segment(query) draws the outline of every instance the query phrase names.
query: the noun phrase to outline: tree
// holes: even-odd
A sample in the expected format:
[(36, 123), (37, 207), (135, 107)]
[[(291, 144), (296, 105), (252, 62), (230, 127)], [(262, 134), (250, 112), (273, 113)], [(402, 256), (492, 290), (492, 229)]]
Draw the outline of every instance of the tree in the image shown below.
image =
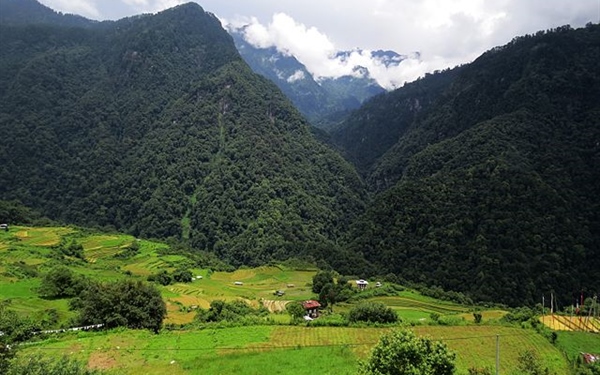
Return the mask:
[(304, 308), (300, 302), (294, 301), (289, 303), (286, 306), (286, 310), (291, 316), (293, 320), (298, 320), (302, 319), (305, 314), (305, 312)]
[(10, 361), (15, 357), (18, 346), (16, 344), (28, 340), (38, 328), (30, 319), (21, 317), (18, 313), (8, 309), (3, 302), (0, 306), (0, 332), (3, 332), (0, 336), (0, 374), (5, 374), (9, 367)]
[(166, 313), (166, 306), (158, 289), (154, 285), (126, 279), (111, 283), (92, 283), (83, 291), (79, 297), (71, 301), (71, 306), (80, 312), (80, 324), (104, 324), (109, 328), (121, 326), (137, 329), (147, 328), (153, 330), (156, 334), (160, 329)]
[(351, 322), (360, 322), (358, 321), (376, 323), (394, 323), (398, 321), (398, 317), (394, 310), (379, 302), (362, 302), (351, 309), (348, 315), (348, 320)]
[(52, 268), (47, 273), (43, 275), (38, 292), (43, 298), (67, 298), (77, 296), (85, 287), (86, 283), (86, 279), (82, 276), (74, 274), (68, 267), (60, 265)]
[(324, 286), (328, 284), (333, 284), (334, 282), (332, 273), (328, 271), (319, 271), (314, 277), (313, 275), (312, 284), (312, 289), (313, 293), (321, 294), (320, 293), (321, 291)]
[(548, 368), (543, 368), (539, 358), (535, 351), (527, 350), (519, 354), (517, 367), (521, 374), (528, 375), (550, 375)]
[(454, 362), (456, 355), (448, 350), (446, 345), (440, 342), (434, 342), (427, 338), (417, 337), (411, 330), (395, 330), (383, 335), (367, 360), (359, 364), (359, 375), (385, 375), (389, 374), (400, 375), (449, 375), (454, 374), (455, 368)]
[(337, 290), (334, 284), (330, 283), (323, 285), (319, 294), (319, 301), (322, 307), (326, 307), (328, 306), (331, 308), (336, 302)]
[(187, 269), (183, 269), (179, 268), (180, 269), (176, 269), (173, 273), (172, 276), (175, 282), (179, 282), (188, 283), (192, 281), (192, 279), (193, 275), (191, 271)]

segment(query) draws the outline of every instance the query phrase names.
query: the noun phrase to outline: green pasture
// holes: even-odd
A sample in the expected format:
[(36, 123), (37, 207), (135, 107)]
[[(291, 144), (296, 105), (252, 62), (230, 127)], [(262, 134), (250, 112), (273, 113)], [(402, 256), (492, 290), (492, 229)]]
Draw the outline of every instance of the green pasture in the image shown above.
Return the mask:
[[(373, 297), (368, 301), (380, 302), (394, 309), (401, 318), (405, 321), (415, 321), (424, 322), (429, 321), (432, 313), (443, 315), (448, 315), (461, 314), (467, 311), (468, 307), (448, 302), (437, 301), (430, 298), (424, 297), (413, 292), (404, 291), (399, 293), (399, 296)], [(462, 317), (457, 315), (457, 319)]]
[(600, 354), (600, 337), (598, 334), (587, 332), (563, 331), (558, 331), (557, 334), (556, 346), (571, 360), (579, 356), (581, 352), (585, 352), (595, 354)]
[[(191, 331), (168, 331), (155, 335), (149, 332), (128, 330), (94, 333), (72, 333), (28, 346), (22, 354), (40, 353), (50, 355), (66, 354), (87, 362), (90, 367), (102, 368), (115, 373), (138, 374), (257, 374), (262, 373), (289, 374), (351, 374), (355, 372), (358, 360), (366, 357), (386, 328), (315, 327), (295, 326), (252, 326)], [(558, 349), (554, 347), (543, 337), (533, 332), (516, 328), (487, 326), (450, 327), (434, 326), (420, 326), (413, 328), (417, 334), (444, 341), (457, 355), (458, 374), (466, 374), (469, 367), (473, 366), (494, 368), (496, 355), (496, 336), (500, 343), (500, 373), (510, 373), (516, 369), (518, 355), (524, 350), (533, 350), (539, 355), (544, 366), (559, 374), (567, 373), (567, 363)]]
[[(57, 244), (74, 241), (82, 245), (85, 259), (67, 258), (66, 263), (74, 272), (102, 281), (110, 281), (125, 277), (135, 277), (143, 279), (162, 270), (172, 271), (179, 267), (189, 267), (192, 262), (183, 255), (165, 254), (168, 245), (155, 242), (136, 239), (130, 235), (112, 234), (91, 234), (72, 228), (61, 227), (51, 228), (15, 227), (8, 232), (0, 232), (0, 299), (11, 299), (11, 308), (28, 313), (33, 311), (31, 307), (53, 308), (52, 301), (46, 301), (39, 298), (36, 291), (40, 281), (39, 277), (51, 267), (62, 262), (56, 259), (60, 250), (56, 248)], [(191, 322), (194, 314), (187, 312), (186, 308), (197, 307), (208, 308), (212, 300), (219, 299), (228, 301), (241, 298), (257, 307), (263, 299), (280, 301), (309, 299), (313, 297), (310, 284), (316, 271), (296, 271), (282, 267), (262, 267), (254, 269), (241, 269), (234, 272), (213, 272), (201, 269), (192, 269), (193, 275), (203, 277), (187, 284), (178, 284), (160, 287), (168, 306), (168, 316), (166, 322), (179, 324)], [(140, 250), (128, 258), (120, 255), (136, 241)], [(277, 290), (284, 290), (287, 294), (283, 297), (277, 297), (272, 294)], [(29, 275), (24, 275), (24, 270), (32, 271)], [(235, 285), (239, 281), (244, 285)], [(132, 276), (125, 276), (126, 272)]]
[[(28, 346), (23, 353), (38, 351), (51, 355), (62, 353), (85, 360), (93, 367), (131, 374), (256, 374), (265, 372), (280, 374), (354, 374), (359, 359), (365, 358), (385, 328), (369, 328), (287, 326), (290, 320), (286, 313), (270, 314), (270, 320), (282, 325), (214, 329), (208, 328), (196, 331), (165, 331), (158, 336), (145, 331), (126, 330), (94, 333), (72, 333)], [(124, 277), (144, 279), (164, 269), (171, 271), (179, 267), (188, 267), (194, 263), (183, 255), (167, 254), (167, 245), (117, 234), (92, 234), (71, 228), (38, 228), (14, 227), (7, 233), (0, 233), (0, 300), (9, 301), (10, 308), (33, 317), (40, 317), (48, 310), (57, 310), (62, 325), (72, 317), (67, 300), (46, 300), (38, 297), (37, 292), (41, 275), (55, 264), (66, 264), (75, 272), (99, 280), (113, 280)], [(301, 271), (281, 266), (266, 266), (251, 269), (245, 268), (230, 272), (214, 272), (206, 269), (190, 268), (194, 276), (203, 276), (188, 283), (181, 283), (160, 287), (168, 312), (165, 323), (184, 324), (193, 321), (196, 308), (208, 308), (211, 301), (242, 299), (256, 307), (264, 302), (270, 306), (284, 306), (287, 301), (314, 299), (310, 284), (317, 270)], [(457, 363), (463, 375), (470, 366), (491, 367), (495, 364), (496, 336), (500, 337), (501, 373), (510, 373), (515, 367), (519, 352), (529, 348), (539, 354), (545, 365), (557, 373), (566, 373), (566, 363), (563, 355), (544, 338), (532, 331), (506, 327), (465, 324), (451, 327), (418, 325), (413, 328), (419, 334), (445, 341), (458, 355)], [(473, 316), (468, 307), (423, 296), (413, 291), (405, 290), (395, 296), (375, 297), (368, 299), (389, 305), (407, 322), (427, 322), (433, 313), (470, 322)], [(62, 256), (57, 246), (74, 240), (83, 246), (85, 260)], [(562, 336), (558, 340), (564, 342), (564, 350), (569, 353), (589, 344), (592, 340)], [(484, 321), (500, 318), (504, 311), (482, 311)], [(335, 304), (334, 311), (339, 314), (349, 311), (353, 304)], [(128, 256), (125, 251), (135, 242), (139, 247), (137, 253)], [(283, 290), (286, 294), (280, 298), (273, 294), (277, 290)], [(583, 344), (568, 344), (578, 340), (585, 340)]]

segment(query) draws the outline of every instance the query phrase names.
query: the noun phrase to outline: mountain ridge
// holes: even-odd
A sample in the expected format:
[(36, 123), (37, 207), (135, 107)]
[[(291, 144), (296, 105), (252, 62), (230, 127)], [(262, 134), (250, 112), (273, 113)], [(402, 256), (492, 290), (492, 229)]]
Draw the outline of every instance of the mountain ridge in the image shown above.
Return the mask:
[(302, 255), (333, 264), (345, 261), (336, 242), (362, 207), (366, 194), (361, 180), (350, 165), (314, 137), (309, 125), (274, 85), (251, 71), (240, 57), (231, 38), (215, 17), (193, 2), (158, 13), (75, 29), (54, 25), (14, 26), (1, 24), (0, 81), (6, 89), (0, 99), (0, 129), (5, 136), (0, 140), (0, 180), (7, 182), (0, 187), (4, 199), (17, 199), (53, 219), (89, 226), (117, 229), (138, 236), (183, 241), (197, 249), (210, 251), (234, 265), (255, 264)]
[[(358, 220), (348, 236), (350, 251), (362, 251), (367, 259), (404, 278), (463, 292), (477, 300), (500, 300), (511, 305), (535, 304), (540, 294), (553, 290), (562, 301), (569, 301), (581, 289), (591, 292), (599, 290), (598, 267), (600, 187), (600, 125), (599, 121), (600, 72), (595, 62), (600, 56), (600, 26), (591, 24), (575, 31), (567, 26), (515, 39), (507, 45), (490, 50), (472, 63), (456, 69), (428, 76), (386, 96), (376, 97), (352, 116), (332, 137), (333, 141), (346, 145), (348, 152), (361, 162), (368, 186), (376, 195), (366, 214)], [(366, 155), (353, 151), (352, 146), (372, 137), (374, 123), (397, 123), (401, 126), (377, 130), (382, 138), (394, 131), (394, 141), (379, 145), (379, 149)], [(422, 95), (414, 90), (420, 86), (435, 87), (433, 101), (415, 115), (414, 101)]]

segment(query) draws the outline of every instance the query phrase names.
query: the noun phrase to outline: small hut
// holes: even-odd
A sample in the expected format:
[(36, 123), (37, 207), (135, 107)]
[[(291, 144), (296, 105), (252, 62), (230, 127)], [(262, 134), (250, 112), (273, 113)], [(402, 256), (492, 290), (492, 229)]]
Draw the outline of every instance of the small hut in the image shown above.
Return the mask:
[(366, 289), (369, 283), (365, 280), (363, 279), (359, 279), (361, 280), (356, 280), (356, 284), (359, 290), (362, 291)]

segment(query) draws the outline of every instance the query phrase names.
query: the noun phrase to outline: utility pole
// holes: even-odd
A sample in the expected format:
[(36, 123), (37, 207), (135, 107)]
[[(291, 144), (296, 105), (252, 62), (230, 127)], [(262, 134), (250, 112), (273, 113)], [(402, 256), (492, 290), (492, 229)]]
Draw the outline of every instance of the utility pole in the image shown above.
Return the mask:
[(542, 295), (542, 321), (545, 325), (546, 324), (545, 319), (545, 302), (544, 295)]
[(496, 375), (499, 375), (500, 357), (500, 335), (496, 335)]

